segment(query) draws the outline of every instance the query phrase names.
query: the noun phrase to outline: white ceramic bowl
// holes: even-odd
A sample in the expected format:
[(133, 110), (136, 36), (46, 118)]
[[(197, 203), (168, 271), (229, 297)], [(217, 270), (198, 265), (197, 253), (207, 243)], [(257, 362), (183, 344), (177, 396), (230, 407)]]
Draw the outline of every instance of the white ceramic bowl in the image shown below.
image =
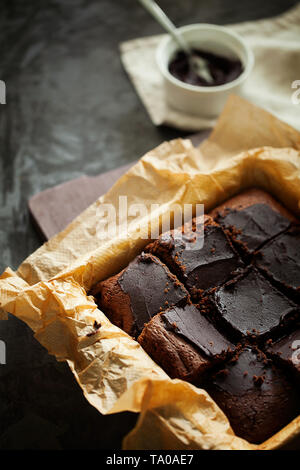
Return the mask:
[(195, 24), (179, 28), (181, 33), (190, 46), (225, 56), (231, 58), (237, 58), (241, 60), (244, 69), (241, 75), (231, 82), (222, 85), (210, 87), (196, 86), (185, 83), (175, 78), (168, 70), (168, 66), (175, 54), (179, 49), (178, 45), (170, 35), (164, 38), (158, 47), (156, 55), (157, 63), (164, 80), (165, 98), (169, 105), (188, 114), (206, 117), (215, 117), (221, 112), (227, 99), (230, 94), (239, 94), (244, 83), (253, 68), (254, 62), (254, 57), (251, 50), (240, 36), (232, 31), (228, 28), (210, 24)]

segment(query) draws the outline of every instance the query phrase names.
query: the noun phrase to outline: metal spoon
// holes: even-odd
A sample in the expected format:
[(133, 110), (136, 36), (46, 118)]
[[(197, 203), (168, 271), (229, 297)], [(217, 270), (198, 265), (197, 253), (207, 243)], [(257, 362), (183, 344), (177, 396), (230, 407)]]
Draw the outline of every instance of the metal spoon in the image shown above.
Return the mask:
[(174, 39), (179, 45), (181, 49), (185, 52), (188, 58), (190, 66), (195, 73), (200, 77), (204, 79), (209, 83), (213, 83), (213, 78), (210, 72), (207, 61), (195, 54), (193, 52), (182, 36), (179, 31), (167, 16), (164, 12), (157, 4), (154, 0), (138, 0), (147, 10), (159, 23)]

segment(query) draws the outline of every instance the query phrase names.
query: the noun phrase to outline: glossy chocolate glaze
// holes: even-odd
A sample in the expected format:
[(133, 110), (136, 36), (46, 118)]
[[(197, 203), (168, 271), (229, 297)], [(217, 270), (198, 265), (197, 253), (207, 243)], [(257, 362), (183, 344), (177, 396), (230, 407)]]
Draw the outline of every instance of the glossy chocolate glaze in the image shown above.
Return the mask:
[(227, 363), (212, 377), (207, 385), (208, 392), (226, 414), (235, 432), (241, 437), (253, 443), (260, 443), (275, 433), (297, 416), (299, 409), (299, 402), (297, 390), (289, 381), (280, 369), (270, 364), (265, 355), (256, 348), (247, 346), (237, 354), (235, 358)]
[(216, 219), (223, 227), (229, 230), (233, 235), (236, 240), (244, 244), (246, 249), (252, 252), (258, 249), (261, 245), (288, 228), (291, 223), (289, 220), (266, 204), (255, 204), (240, 210), (235, 210), (229, 209), (225, 215), (219, 215)]
[(142, 331), (144, 324), (150, 320), (155, 314), (171, 306), (187, 302), (188, 293), (184, 287), (175, 276), (170, 273), (169, 269), (154, 256), (150, 254), (141, 254), (135, 261), (131, 263), (118, 280), (118, 283), (123, 291), (130, 297), (130, 304), (135, 323), (136, 331), (137, 335)]
[(298, 307), (282, 293), (273, 286), (259, 271), (254, 268), (248, 268), (245, 272), (234, 281), (230, 281), (223, 286), (215, 290), (212, 297), (212, 302), (215, 312), (216, 321), (220, 321), (237, 337), (243, 335), (258, 337), (268, 337), (283, 324), (287, 323), (289, 319), (295, 315)]
[(179, 51), (171, 61), (169, 65), (169, 70), (172, 75), (179, 80), (188, 84), (198, 86), (216, 86), (231, 82), (241, 75), (243, 71), (243, 65), (239, 59), (233, 59), (197, 49), (193, 49), (194, 54), (206, 60), (213, 79), (212, 83), (208, 83), (205, 79), (201, 77), (191, 68), (190, 63), (186, 54), (184, 51)]
[(177, 238), (178, 231), (173, 231), (163, 234), (152, 246), (151, 251), (165, 262), (177, 275), (190, 291), (195, 290), (205, 290), (217, 286), (231, 278), (236, 271), (244, 265), (239, 256), (232, 246), (222, 228), (216, 224), (205, 224), (204, 229), (204, 243), (202, 238), (197, 235), (191, 230), (186, 229), (184, 234)]
[(298, 225), (283, 233), (267, 244), (261, 249), (256, 261), (257, 266), (266, 270), (274, 281), (294, 290), (300, 295), (300, 226)]
[(234, 349), (234, 345), (227, 340), (199, 311), (194, 305), (187, 305), (183, 308), (177, 307), (176, 306), (168, 310), (161, 315), (166, 324), (166, 328), (170, 329), (183, 338), (199, 348), (203, 353), (210, 357), (220, 356), (230, 349)]

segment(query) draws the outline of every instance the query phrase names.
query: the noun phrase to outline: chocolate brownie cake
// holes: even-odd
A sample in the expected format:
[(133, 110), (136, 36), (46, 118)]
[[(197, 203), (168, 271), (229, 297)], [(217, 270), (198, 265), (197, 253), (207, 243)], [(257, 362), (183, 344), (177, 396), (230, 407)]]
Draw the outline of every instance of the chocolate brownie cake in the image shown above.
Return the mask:
[(280, 288), (280, 287), (289, 295), (296, 299), (300, 300), (300, 225), (293, 225), (290, 229), (280, 235), (261, 248), (256, 258), (256, 265), (264, 271), (273, 282)]
[(183, 307), (176, 306), (169, 309), (164, 312), (153, 317), (151, 321), (146, 325), (138, 339), (140, 343), (145, 350), (153, 359), (158, 364), (169, 374), (171, 378), (180, 378), (195, 383), (200, 381), (204, 372), (219, 362), (226, 359), (235, 350), (235, 346), (216, 330), (216, 328), (204, 317), (194, 305), (187, 305)]
[(204, 217), (204, 227), (196, 218), (181, 227), (163, 234), (153, 242), (124, 270), (99, 284), (94, 292), (100, 307), (114, 323), (136, 338), (148, 354), (173, 378), (179, 378), (206, 388), (228, 417), (236, 434), (254, 443), (260, 443), (282, 428), (299, 413), (300, 357), (298, 350), (300, 315), (300, 256), (299, 252), (300, 228), (298, 219), (266, 192), (252, 188), (229, 200)]
[(243, 273), (233, 280), (216, 289), (211, 296), (203, 299), (201, 309), (212, 317), (217, 324), (223, 324), (225, 330), (235, 338), (239, 339), (243, 336), (260, 339), (263, 338), (268, 338), (294, 318), (298, 312), (298, 307), (288, 298), (271, 284), (258, 270), (253, 267), (248, 267)]
[(203, 291), (221, 284), (231, 278), (244, 265), (221, 226), (214, 222), (212, 218), (206, 216), (204, 226), (204, 237), (203, 234), (203, 223), (198, 223), (198, 219), (194, 219), (182, 228), (170, 231), (163, 234), (155, 241), (147, 247), (145, 251), (149, 251), (160, 258), (178, 277), (185, 285), (189, 291), (196, 299)]
[(96, 289), (96, 295), (99, 305), (107, 315), (110, 320), (130, 335), (135, 336), (141, 333), (145, 323), (149, 321), (154, 315), (170, 306), (177, 305), (184, 305), (188, 299), (188, 293), (185, 288), (179, 281), (159, 259), (150, 254), (141, 254), (120, 273), (100, 283)]
[(241, 437), (253, 443), (261, 443), (278, 431), (296, 417), (299, 412), (299, 396), (296, 389), (279, 368), (269, 362), (264, 353), (255, 347), (247, 346), (238, 352), (233, 359), (221, 367), (209, 380), (206, 387), (208, 392), (228, 417), (233, 430)]
[(249, 255), (256, 251), (265, 243), (288, 228), (293, 220), (295, 222), (295, 217), (273, 198), (268, 193), (256, 188), (246, 191), (230, 199), (220, 206), (214, 209), (211, 213), (212, 217), (223, 227), (243, 254)]
[(300, 329), (298, 329), (276, 342), (269, 344), (267, 349), (267, 353), (286, 369), (291, 371), (297, 380), (300, 381)]

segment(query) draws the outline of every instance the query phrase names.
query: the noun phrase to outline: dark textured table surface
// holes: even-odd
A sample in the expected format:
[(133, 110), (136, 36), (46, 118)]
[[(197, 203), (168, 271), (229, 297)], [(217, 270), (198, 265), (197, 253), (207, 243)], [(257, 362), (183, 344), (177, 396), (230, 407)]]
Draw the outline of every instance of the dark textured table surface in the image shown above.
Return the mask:
[[(0, 79), (5, 81), (7, 88), (7, 105), (0, 105), (0, 272), (8, 265), (15, 269), (21, 261), (40, 245), (41, 241), (30, 220), (27, 207), (27, 198), (42, 190), (84, 174), (94, 175), (134, 160), (164, 140), (181, 136), (180, 132), (166, 128), (154, 128), (120, 64), (118, 44), (122, 41), (137, 37), (160, 33), (161, 29), (134, 0), (0, 0)], [(22, 322), (10, 317), (8, 321), (0, 321), (0, 339), (6, 341), (7, 365), (0, 365), (0, 449), (44, 448), (111, 449), (120, 448), (122, 437), (134, 426), (136, 415), (127, 413), (103, 417), (86, 402), (66, 365), (55, 361), (35, 340), (31, 332)], [(201, 2), (197, 0), (161, 0), (160, 3), (178, 25), (199, 22), (224, 24), (275, 16), (299, 2), (291, 0), (214, 0)]]

